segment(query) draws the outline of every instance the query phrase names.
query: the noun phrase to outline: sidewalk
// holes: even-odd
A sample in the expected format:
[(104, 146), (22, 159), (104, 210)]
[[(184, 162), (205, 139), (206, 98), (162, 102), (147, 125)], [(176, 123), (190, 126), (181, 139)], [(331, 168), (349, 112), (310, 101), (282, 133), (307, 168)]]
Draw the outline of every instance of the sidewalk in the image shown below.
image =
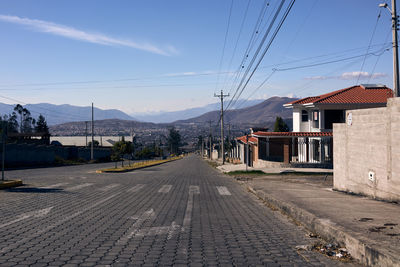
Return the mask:
[(372, 266), (400, 266), (400, 204), (395, 204), (378, 201), (355, 195), (332, 191), (332, 176), (318, 175), (301, 176), (297, 175), (283, 175), (251, 176), (246, 174), (249, 179), (245, 182), (241, 182), (245, 187), (270, 205), (279, 209), (302, 224), (311, 231), (318, 234), (329, 241), (344, 245), (353, 257), (359, 260), (363, 265)]
[[(333, 169), (311, 168), (291, 168), (287, 167), (275, 168), (269, 167), (271, 168), (260, 168), (248, 167), (248, 170), (260, 170), (266, 173), (272, 173), (291, 172), (289, 171), (296, 172), (309, 172), (328, 173), (333, 173)], [(239, 171), (243, 171), (247, 169), (245, 164), (235, 164), (225, 163), (225, 165), (218, 166), (217, 169), (218, 169), (223, 172)], [(216, 161), (220, 164), (221, 164), (221, 161)]]

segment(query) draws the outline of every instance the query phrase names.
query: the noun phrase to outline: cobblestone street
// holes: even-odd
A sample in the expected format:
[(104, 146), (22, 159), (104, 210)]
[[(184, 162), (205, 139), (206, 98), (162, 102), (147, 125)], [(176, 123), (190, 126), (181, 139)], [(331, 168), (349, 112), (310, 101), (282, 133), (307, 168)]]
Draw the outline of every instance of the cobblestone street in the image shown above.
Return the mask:
[(89, 165), (12, 171), (6, 172), (9, 179), (21, 178), (26, 186), (0, 191), (0, 266), (62, 266), (82, 266), (109, 265), (113, 266), (142, 265), (152, 266), (156, 265), (209, 266), (223, 265), (250, 266), (260, 265), (319, 266), (346, 265), (341, 262), (331, 260), (315, 252), (299, 250), (295, 246), (311, 244), (314, 240), (308, 237), (305, 230), (291, 222), (281, 214), (266, 207), (233, 180), (219, 173), (195, 156), (190, 156), (181, 160), (154, 167), (121, 174), (96, 174), (95, 170), (111, 164)]

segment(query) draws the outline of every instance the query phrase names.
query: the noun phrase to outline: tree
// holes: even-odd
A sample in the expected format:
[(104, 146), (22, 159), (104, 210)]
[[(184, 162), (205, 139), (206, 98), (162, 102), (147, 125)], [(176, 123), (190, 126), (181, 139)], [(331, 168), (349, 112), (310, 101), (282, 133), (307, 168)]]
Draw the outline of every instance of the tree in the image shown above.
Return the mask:
[(173, 154), (178, 154), (178, 150), (181, 143), (181, 136), (178, 130), (177, 130), (173, 127), (169, 129), (169, 134), (167, 139), (168, 145), (170, 149), (170, 153)]
[(284, 121), (281, 117), (276, 117), (276, 120), (274, 126), (274, 132), (289, 132), (289, 127)]
[(3, 116), (3, 120), (8, 122), (8, 132), (13, 133), (18, 133), (18, 129), (19, 125), (18, 124), (16, 112), (14, 112), (10, 115), (5, 115)]
[(118, 162), (116, 161), (122, 160), (122, 166), (124, 166), (123, 161), (123, 155), (128, 154), (132, 155), (132, 143), (128, 141), (125, 141), (125, 139), (123, 137), (122, 140), (117, 142), (114, 144), (112, 149), (113, 153), (112, 152), (111, 158), (112, 160)]
[(34, 127), (36, 122), (35, 119), (32, 118), (31, 115), (30, 111), (19, 104), (18, 104), (14, 107), (14, 111), (13, 113), (19, 114), (20, 118), (20, 123), (19, 125), (20, 129), (20, 133), (30, 133), (32, 132), (32, 128)]
[[(93, 141), (93, 146), (95, 147), (99, 146), (99, 141), (95, 140)], [(91, 147), (91, 143), (92, 143), (90, 140), (88, 143), (88, 147)]]
[(47, 125), (47, 123), (44, 117), (40, 114), (36, 123), (35, 130), (36, 133), (45, 133), (47, 136), (49, 133), (49, 129)]

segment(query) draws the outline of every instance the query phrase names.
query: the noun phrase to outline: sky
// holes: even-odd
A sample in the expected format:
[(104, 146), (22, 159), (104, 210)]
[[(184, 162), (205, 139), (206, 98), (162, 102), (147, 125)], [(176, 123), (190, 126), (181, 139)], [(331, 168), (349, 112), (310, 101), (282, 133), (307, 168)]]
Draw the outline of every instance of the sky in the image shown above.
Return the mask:
[[(391, 16), (388, 10), (377, 6), (384, 0), (304, 0), (295, 2), (274, 39), (270, 38), (291, 0), (285, 2), (253, 65), (251, 61), (281, 2), (277, 0), (206, 0), (198, 1), (176, 0), (148, 0), (144, 1), (116, 0), (88, 0), (84, 1), (66, 0), (1, 0), (0, 5), (0, 102), (11, 104), (44, 103), (89, 106), (93, 102), (96, 107), (104, 109), (119, 109), (129, 114), (179, 110), (201, 106), (219, 101), (214, 95), (222, 90), (231, 96), (226, 98), (228, 108), (236, 108), (234, 99), (264, 99), (274, 96), (304, 97), (321, 94), (359, 84), (368, 83), (384, 84), (392, 88)], [(264, 50), (265, 55), (246, 86), (239, 83), (248, 67), (251, 73)], [(269, 50), (264, 49), (271, 40)]]

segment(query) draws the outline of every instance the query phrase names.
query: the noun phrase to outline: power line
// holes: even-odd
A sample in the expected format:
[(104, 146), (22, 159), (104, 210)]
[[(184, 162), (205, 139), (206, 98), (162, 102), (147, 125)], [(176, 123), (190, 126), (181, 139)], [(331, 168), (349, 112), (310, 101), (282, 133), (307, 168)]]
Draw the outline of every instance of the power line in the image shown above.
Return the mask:
[[(224, 57), (226, 45), (227, 38), (229, 30), (231, 18), (233, 4), (233, 0), (231, 0), (231, 3), (229, 13), (227, 26), (225, 34), (223, 47), (222, 52), (222, 54), (220, 60), (219, 68), (219, 72), (221, 72), (223, 59)], [(220, 75), (218, 75), (216, 86), (216, 90), (218, 87), (219, 83)]]
[[(227, 69), (229, 70), (231, 67), (234, 57), (236, 53), (237, 47), (240, 39), (244, 24), (246, 20), (248, 11), (251, 1), (252, 0), (248, 0), (248, 3), (244, 13), (244, 16), (242, 20), (239, 32), (234, 48), (229, 64)], [(227, 74), (225, 77), (224, 86), (226, 85), (227, 79), (229, 75)], [(225, 87), (224, 88), (225, 90)]]
[(285, 71), (312, 67), (324, 65), (353, 59), (368, 56), (379, 56), (383, 54), (385, 52), (390, 50), (390, 48), (386, 48), (383, 50), (377, 51), (355, 56), (345, 58), (334, 60), (316, 63), (312, 64), (298, 66), (287, 68), (278, 69), (280, 68), (275, 68), (272, 70), (279, 71)]
[(364, 57), (360, 70), (357, 80), (356, 84), (358, 84), (359, 80), (360, 79), (362, 70), (363, 70), (367, 55), (369, 51), (370, 47), (371, 44), (375, 34), (379, 20), (381, 16), (381, 10), (380, 8), (379, 12), (372, 34), (371, 38), (370, 38), (368, 46), (365, 57)]
[(229, 103), (228, 104), (227, 108), (228, 110), (237, 95), (248, 74), (251, 68), (259, 54), (264, 43), (271, 29), (285, 2), (285, 0), (282, 0), (278, 8), (270, 25), (264, 34), (263, 38), (260, 43), (250, 63), (242, 77), (242, 78), (236, 90)]
[(248, 58), (249, 52), (249, 50), (251, 46), (256, 34), (258, 34), (260, 24), (265, 13), (266, 9), (269, 5), (266, 0), (265, 0), (260, 11), (258, 18), (255, 25), (254, 26), (252, 34), (244, 54), (240, 63), (237, 69), (235, 78), (233, 80), (229, 93), (231, 93), (233, 89), (235, 84), (240, 76), (242, 71), (244, 67), (244, 65)]
[[(57, 112), (59, 114), (58, 117), (61, 117), (61, 115), (64, 119), (64, 117), (68, 117), (72, 119), (83, 119), (83, 117), (71, 114), (63, 113), (53, 110), (48, 109), (41, 107), (36, 107), (36, 108), (44, 110), (51, 112), (52, 116), (53, 116), (57, 117)], [(12, 98), (0, 95), (0, 99), (1, 98), (17, 102), (17, 103), (25, 105), (29, 105), (28, 104), (22, 101)], [(41, 112), (35, 111), (35, 109), (32, 109), (31, 107), (31, 109), (33, 113), (42, 114)], [(55, 112), (56, 114), (54, 114)]]
[[(287, 17), (295, 2), (295, 0), (292, 0), (289, 4), (282, 18), (281, 19), (270, 40), (263, 52), (257, 63), (247, 80), (236, 99), (237, 102), (237, 100), (243, 92), (246, 87), (254, 74), (258, 67), (262, 61), (266, 53), (269, 49), (272, 43), (276, 37), (282, 26)], [(274, 18), (275, 21), (276, 17), (276, 15)], [(280, 12), (280, 9), (277, 10)], [(284, 2), (283, 0), (282, 3)]]

